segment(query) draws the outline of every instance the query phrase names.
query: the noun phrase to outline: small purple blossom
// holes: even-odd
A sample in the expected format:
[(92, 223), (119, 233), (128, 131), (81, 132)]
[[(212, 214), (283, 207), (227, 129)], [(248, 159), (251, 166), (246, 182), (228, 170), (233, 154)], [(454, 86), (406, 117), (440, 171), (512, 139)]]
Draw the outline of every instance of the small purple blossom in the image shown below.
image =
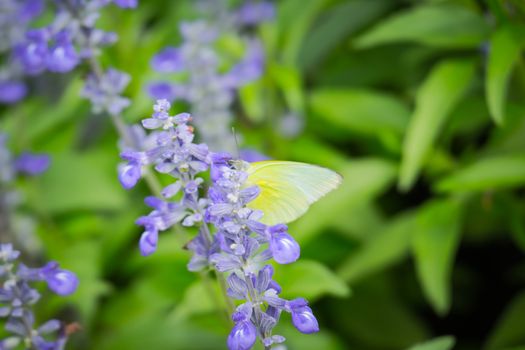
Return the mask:
[(27, 86), (23, 82), (19, 81), (15, 81), (11, 80), (12, 81), (0, 81), (0, 103), (8, 104), (12, 104), (18, 102), (26, 96), (27, 92)]
[(130, 103), (129, 99), (122, 97), (121, 94), (127, 86), (131, 78), (129, 75), (123, 72), (110, 68), (105, 73), (102, 77), (99, 77), (94, 74), (90, 74), (86, 80), (86, 83), (81, 93), (81, 96), (91, 101), (93, 112), (98, 113), (105, 111), (112, 115), (119, 115)]
[(138, 5), (138, 0), (113, 0), (116, 5), (122, 8), (136, 8)]
[(80, 60), (79, 56), (73, 44), (70, 34), (66, 31), (61, 31), (56, 35), (54, 46), (50, 48), (49, 52), (46, 57), (47, 61), (47, 67), (49, 71), (61, 73), (69, 72), (79, 64)]
[(248, 0), (236, 11), (235, 16), (237, 23), (241, 25), (255, 25), (261, 22), (273, 20), (275, 16), (275, 9), (274, 4), (268, 1), (254, 2), (256, 1)]
[(15, 168), (19, 171), (26, 174), (31, 175), (37, 175), (42, 173), (47, 170), (50, 164), (50, 157), (45, 154), (36, 154), (24, 152), (15, 161)]

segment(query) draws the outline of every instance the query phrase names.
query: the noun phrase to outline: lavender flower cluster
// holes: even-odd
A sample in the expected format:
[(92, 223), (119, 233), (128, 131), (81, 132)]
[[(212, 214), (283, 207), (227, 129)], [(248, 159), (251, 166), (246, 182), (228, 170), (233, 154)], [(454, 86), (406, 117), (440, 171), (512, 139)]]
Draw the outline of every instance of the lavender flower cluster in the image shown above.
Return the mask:
[[(239, 32), (242, 26), (253, 25), (272, 18), (274, 14), (273, 5), (268, 2), (254, 3), (248, 2), (234, 12), (230, 13), (225, 11), (215, 10), (213, 15), (215, 19), (203, 19), (191, 22), (184, 22), (179, 26), (183, 41), (179, 47), (167, 47), (156, 55), (152, 60), (152, 66), (156, 71), (164, 74), (182, 72), (186, 73), (187, 78), (182, 82), (174, 83), (163, 81), (150, 84), (148, 89), (151, 96), (157, 99), (166, 99), (170, 101), (181, 100), (187, 101), (191, 107), (191, 114), (197, 117), (195, 122), (201, 134), (202, 140), (207, 143), (210, 148), (216, 150), (233, 151), (235, 147), (234, 139), (231, 135), (230, 128), (232, 120), (230, 108), (233, 101), (235, 91), (244, 84), (256, 79), (262, 74), (264, 66), (264, 56), (261, 43), (256, 38), (245, 38), (246, 56), (226, 73), (221, 72), (221, 58), (214, 46), (217, 40), (226, 30)], [(223, 2), (219, 1), (214, 3), (215, 7), (219, 7)]]
[[(0, 317), (7, 318), (5, 329), (11, 335), (0, 341), (0, 349), (13, 349), (22, 344), (25, 349), (48, 350), (59, 350), (64, 349), (68, 337), (67, 327), (59, 321), (54, 319), (48, 321), (39, 326), (36, 326), (35, 316), (32, 310), (33, 305), (39, 301), (41, 295), (30, 285), (35, 282), (41, 281), (45, 282), (50, 290), (59, 295), (65, 296), (74, 292), (78, 285), (78, 279), (72, 272), (61, 269), (57, 262), (50, 262), (40, 268), (30, 268), (21, 263), (17, 263), (20, 253), (12, 248), (12, 244), (0, 244), (0, 278), (2, 282), (0, 289)], [(52, 333), (55, 333), (55, 340), (49, 340)]]
[[(156, 171), (170, 175), (176, 180), (162, 191), (163, 198), (149, 197), (144, 201), (153, 209), (151, 213), (138, 219), (137, 223), (145, 228), (138, 244), (143, 255), (150, 255), (156, 250), (158, 243), (158, 234), (179, 223), (185, 226), (195, 226), (199, 228), (198, 234), (186, 247), (194, 253), (188, 265), (189, 270), (196, 271), (210, 268), (227, 275), (229, 297), (244, 301), (232, 316), (235, 324), (228, 338), (228, 347), (233, 350), (251, 349), (259, 336), (266, 349), (285, 340), (283, 336), (271, 335), (282, 311), (291, 313), (294, 326), (303, 333), (318, 332), (318, 323), (306, 301), (301, 298), (289, 301), (279, 297), (282, 288), (272, 280), (273, 268), (267, 262), (273, 258), (277, 263), (286, 264), (296, 261), (300, 254), (300, 248), (296, 241), (288, 234), (286, 225), (267, 226), (260, 222), (263, 212), (248, 208), (247, 204), (256, 198), (260, 191), (258, 186), (246, 186), (248, 163), (235, 159), (227, 153), (214, 153), (209, 151), (207, 145), (193, 143), (194, 135), (193, 128), (187, 124), (192, 119), (188, 113), (169, 116), (170, 103), (166, 100), (160, 100), (155, 103), (153, 117), (141, 121), (145, 129), (162, 129), (151, 134), (157, 143), (154, 147), (143, 151), (127, 151), (122, 153), (122, 158), (128, 162), (126, 171), (121, 173), (120, 181), (128, 188), (136, 184), (140, 176), (140, 167), (153, 164)], [(205, 181), (199, 174), (209, 170), (211, 185), (206, 196), (201, 196)], [(216, 229), (213, 235), (208, 225), (212, 225)]]
[[(9, 57), (5, 66), (0, 71), (0, 102), (7, 103), (17, 102), (25, 96), (27, 89), (22, 80), (24, 76), (33, 76), (48, 71), (58, 73), (65, 73), (71, 71), (84, 60), (90, 60), (99, 53), (100, 48), (114, 43), (118, 39), (116, 34), (95, 28), (96, 21), (100, 15), (100, 9), (109, 4), (111, 0), (59, 0), (52, 2), (54, 16), (52, 22), (44, 27), (32, 28), (32, 21), (40, 16), (46, 8), (45, 0), (1, 0), (0, 25), (0, 36), (3, 45), (0, 46), (0, 53), (5, 52)], [(87, 86), (84, 92), (84, 96), (101, 105), (107, 101), (101, 101), (100, 92), (109, 85), (113, 87), (113, 83), (117, 77), (113, 72), (108, 72), (107, 77), (95, 87), (93, 81), (88, 79)], [(113, 0), (115, 4), (123, 8), (133, 8), (137, 6), (137, 0)], [(120, 93), (122, 84), (122, 78), (117, 85), (109, 91), (114, 94)], [(116, 103), (122, 105), (123, 101), (119, 99)]]

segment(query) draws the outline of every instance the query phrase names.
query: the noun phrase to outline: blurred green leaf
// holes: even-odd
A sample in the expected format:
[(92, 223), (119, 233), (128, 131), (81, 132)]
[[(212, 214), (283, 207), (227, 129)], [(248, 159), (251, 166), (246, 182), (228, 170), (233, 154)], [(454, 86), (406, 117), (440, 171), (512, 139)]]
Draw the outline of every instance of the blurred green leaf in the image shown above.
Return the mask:
[(349, 89), (323, 89), (314, 91), (310, 96), (309, 103), (311, 108), (320, 118), (351, 131), (378, 137), (390, 137), (399, 138), (408, 123), (409, 117), (409, 111), (406, 105), (391, 95), (367, 90)]
[(399, 188), (405, 191), (411, 188), (416, 180), (419, 173), (425, 162), (428, 155), (432, 150), (435, 141), (449, 114), (462, 97), (469, 86), (474, 72), (474, 63), (469, 60), (450, 60), (442, 62), (433, 68), (430, 74), (418, 91), (416, 101), (416, 107), (407, 130), (403, 146), (403, 155), (399, 180)]
[(337, 189), (315, 204), (309, 209), (308, 213), (290, 225), (290, 231), (300, 242), (304, 242), (310, 239), (324, 228), (331, 225), (334, 219), (347, 216), (352, 214), (352, 208), (358, 206), (362, 203), (371, 200), (384, 191), (395, 180), (395, 167), (391, 162), (380, 159), (361, 159), (359, 160), (351, 160), (344, 168), (338, 169), (343, 177), (343, 184)]
[(301, 74), (295, 66), (274, 64), (269, 67), (269, 73), (274, 80), (284, 96), (287, 105), (290, 110), (302, 114), (304, 111), (304, 100)]
[(282, 297), (296, 298), (299, 295), (313, 302), (315, 300), (325, 295), (331, 295), (339, 297), (346, 297), (350, 295), (350, 290), (344, 281), (333, 272), (321, 263), (311, 260), (302, 260), (302, 259), (293, 264), (287, 265), (280, 265), (276, 266), (276, 279), (283, 288)]
[(282, 334), (286, 339), (286, 350), (317, 350), (321, 349), (326, 350), (342, 350), (346, 348), (342, 342), (333, 334), (328, 331), (328, 329), (321, 329), (319, 333), (310, 334), (306, 337), (291, 325), (287, 315), (282, 315), (283, 319), (275, 329), (274, 334)]
[(490, 350), (499, 350), (525, 344), (525, 334), (523, 331), (523, 316), (525, 313), (525, 294), (523, 291), (513, 299), (509, 304), (496, 325), (495, 328), (490, 335), (485, 346), (485, 349)]
[(331, 320), (334, 328), (338, 329), (340, 333), (345, 335), (348, 340), (347, 349), (365, 349), (396, 350), (403, 349), (417, 342), (423, 341), (430, 336), (423, 321), (407, 302), (402, 299), (396, 291), (396, 284), (394, 280), (400, 276), (390, 278), (385, 274), (381, 274), (354, 284), (353, 297), (346, 300), (335, 299), (330, 301), (331, 311)]
[(78, 113), (78, 109), (86, 102), (79, 97), (82, 84), (82, 80), (77, 75), (64, 90), (63, 95), (57, 103), (47, 108), (43, 107), (38, 109), (38, 117), (32, 117), (28, 123), (25, 123), (25, 135), (30, 141), (44, 137), (49, 137), (53, 131), (56, 131), (64, 123), (70, 121), (70, 120), (86, 114), (87, 109), (82, 108), (83, 113)]
[(441, 336), (443, 337), (436, 338), (426, 342), (412, 346), (407, 350), (451, 350), (455, 343), (455, 338), (451, 336)]
[(340, 42), (350, 34), (359, 30), (370, 22), (386, 12), (391, 6), (393, 2), (380, 0), (373, 1), (367, 0), (357, 0), (355, 1), (348, 1), (337, 4), (327, 10), (320, 22), (314, 26), (309, 34), (304, 41), (300, 51), (298, 65), (304, 70), (308, 70), (316, 68), (321, 60)]
[(355, 44), (358, 48), (366, 48), (377, 45), (400, 42), (413, 42), (421, 44), (449, 48), (477, 48), (485, 39), (488, 32), (488, 26), (481, 16), (457, 4), (432, 4), (418, 6), (395, 14), (380, 23), (360, 37), (356, 39)]
[(217, 283), (210, 280), (208, 284), (201, 280), (194, 283), (186, 289), (183, 299), (176, 307), (173, 313), (169, 316), (169, 320), (176, 322), (187, 320), (190, 316), (195, 315), (212, 312), (223, 306), (222, 302), (218, 306), (216, 301), (221, 301), (223, 297)]
[(505, 115), (505, 98), (507, 91), (508, 82), (513, 68), (520, 56), (520, 52), (525, 44), (525, 28), (521, 26), (517, 26), (505, 25), (494, 32), (490, 41), (490, 50), (488, 58), (486, 79), (485, 82), (485, 87), (489, 109), (494, 120), (498, 124), (503, 124)]
[(450, 310), (451, 298), (451, 275), (456, 251), (458, 247), (460, 238), (462, 202), (456, 199), (446, 199), (444, 200), (436, 200), (426, 205), (419, 211), (413, 234), (413, 249), (419, 279), (426, 297), (430, 302), (437, 313), (444, 316)]
[[(126, 202), (125, 192), (118, 184), (117, 176), (115, 159), (108, 158), (103, 153), (65, 153), (53, 155), (52, 163), (48, 171), (41, 176), (41, 204), (49, 213), (60, 213), (77, 210), (115, 210), (123, 207)], [(113, 173), (110, 172), (113, 167)]]
[(481, 191), (520, 186), (525, 184), (525, 154), (511, 154), (484, 158), (455, 171), (438, 182), (435, 188), (439, 191), (448, 192)]
[(53, 253), (53, 257), (60, 262), (61, 267), (74, 272), (78, 277), (80, 282), (77, 291), (67, 298), (75, 302), (82, 316), (82, 320), (77, 320), (83, 323), (83, 327), (87, 328), (91, 327), (97, 310), (99, 299), (111, 291), (111, 286), (102, 279), (101, 252), (99, 243), (93, 240), (88, 241), (78, 241), (67, 246), (67, 248)]
[(395, 263), (403, 258), (408, 254), (415, 223), (416, 214), (412, 212), (408, 212), (397, 217), (385, 226), (385, 228), (368, 241), (357, 251), (351, 255), (347, 260), (342, 262), (338, 269), (337, 273), (345, 280), (351, 283), (359, 279), (381, 270)]
[(312, 0), (308, 1), (298, 0), (289, 0), (284, 2), (280, 2), (277, 9), (278, 19), (278, 26), (281, 37), (281, 47), (282, 63), (294, 66), (298, 60), (298, 56), (301, 45), (308, 31), (315, 19), (328, 1), (329, 0)]

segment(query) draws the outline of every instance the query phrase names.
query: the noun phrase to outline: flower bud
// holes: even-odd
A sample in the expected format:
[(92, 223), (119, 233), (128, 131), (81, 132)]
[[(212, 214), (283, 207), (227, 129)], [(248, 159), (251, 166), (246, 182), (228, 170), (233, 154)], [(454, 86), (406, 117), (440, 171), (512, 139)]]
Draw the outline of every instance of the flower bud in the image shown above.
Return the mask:
[(252, 323), (251, 321), (243, 321), (236, 324), (233, 328), (227, 339), (228, 350), (248, 350), (252, 348), (255, 343), (257, 335), (256, 327)]

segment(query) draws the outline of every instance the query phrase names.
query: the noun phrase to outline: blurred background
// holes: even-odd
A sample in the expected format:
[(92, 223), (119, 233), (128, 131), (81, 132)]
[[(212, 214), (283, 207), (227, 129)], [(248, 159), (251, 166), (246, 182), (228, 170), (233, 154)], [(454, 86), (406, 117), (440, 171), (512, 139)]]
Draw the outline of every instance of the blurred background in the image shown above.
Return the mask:
[[(286, 314), (275, 332), (287, 336), (287, 349), (360, 350), (445, 350), (449, 349), (524, 350), (525, 346), (525, 109), (525, 3), (521, 0), (284, 0), (275, 2), (275, 18), (243, 31), (222, 33), (215, 46), (225, 64), (240, 54), (239, 37), (247, 34), (261, 39), (265, 58), (263, 75), (241, 87), (232, 106), (235, 128), (241, 139), (241, 147), (255, 150), (274, 159), (303, 161), (335, 169), (345, 178), (341, 187), (311, 207), (308, 213), (289, 226), (303, 250), (298, 263), (276, 267), (276, 279), (283, 287), (283, 297), (307, 297), (322, 328), (319, 334), (304, 335), (294, 330)], [(195, 232), (161, 234), (159, 251), (144, 259), (136, 248), (141, 229), (133, 222), (150, 211), (142, 202), (149, 189), (143, 184), (132, 190), (124, 190), (117, 180), (118, 136), (107, 115), (92, 114), (88, 101), (78, 98), (86, 72), (81, 67), (68, 75), (46, 74), (29, 80), (30, 93), (24, 101), (0, 108), (0, 129), (10, 134), (9, 145), (15, 154), (27, 150), (51, 154), (51, 167), (41, 177), (21, 180), (16, 184), (26, 199), (19, 213), (35, 218), (36, 236), (23, 238), (32, 248), (25, 253), (28, 261), (56, 260), (79, 275), (80, 287), (74, 295), (63, 299), (46, 294), (37, 311), (42, 320), (54, 316), (82, 325), (81, 331), (73, 335), (67, 349), (223, 349), (230, 326), (218, 316), (197, 275), (186, 270), (189, 254), (181, 248)], [(132, 103), (122, 114), (132, 124), (150, 115), (153, 102), (146, 88), (151, 81), (172, 79), (151, 69), (151, 58), (165, 47), (181, 44), (180, 22), (214, 17), (214, 12), (190, 1), (143, 0), (135, 10), (125, 11), (115, 7), (103, 9), (99, 27), (119, 33), (119, 41), (100, 55), (101, 63), (128, 72), (133, 79), (124, 94)], [(188, 103), (178, 101), (172, 110), (179, 112), (190, 110)], [(231, 1), (231, 9), (242, 2)]]

